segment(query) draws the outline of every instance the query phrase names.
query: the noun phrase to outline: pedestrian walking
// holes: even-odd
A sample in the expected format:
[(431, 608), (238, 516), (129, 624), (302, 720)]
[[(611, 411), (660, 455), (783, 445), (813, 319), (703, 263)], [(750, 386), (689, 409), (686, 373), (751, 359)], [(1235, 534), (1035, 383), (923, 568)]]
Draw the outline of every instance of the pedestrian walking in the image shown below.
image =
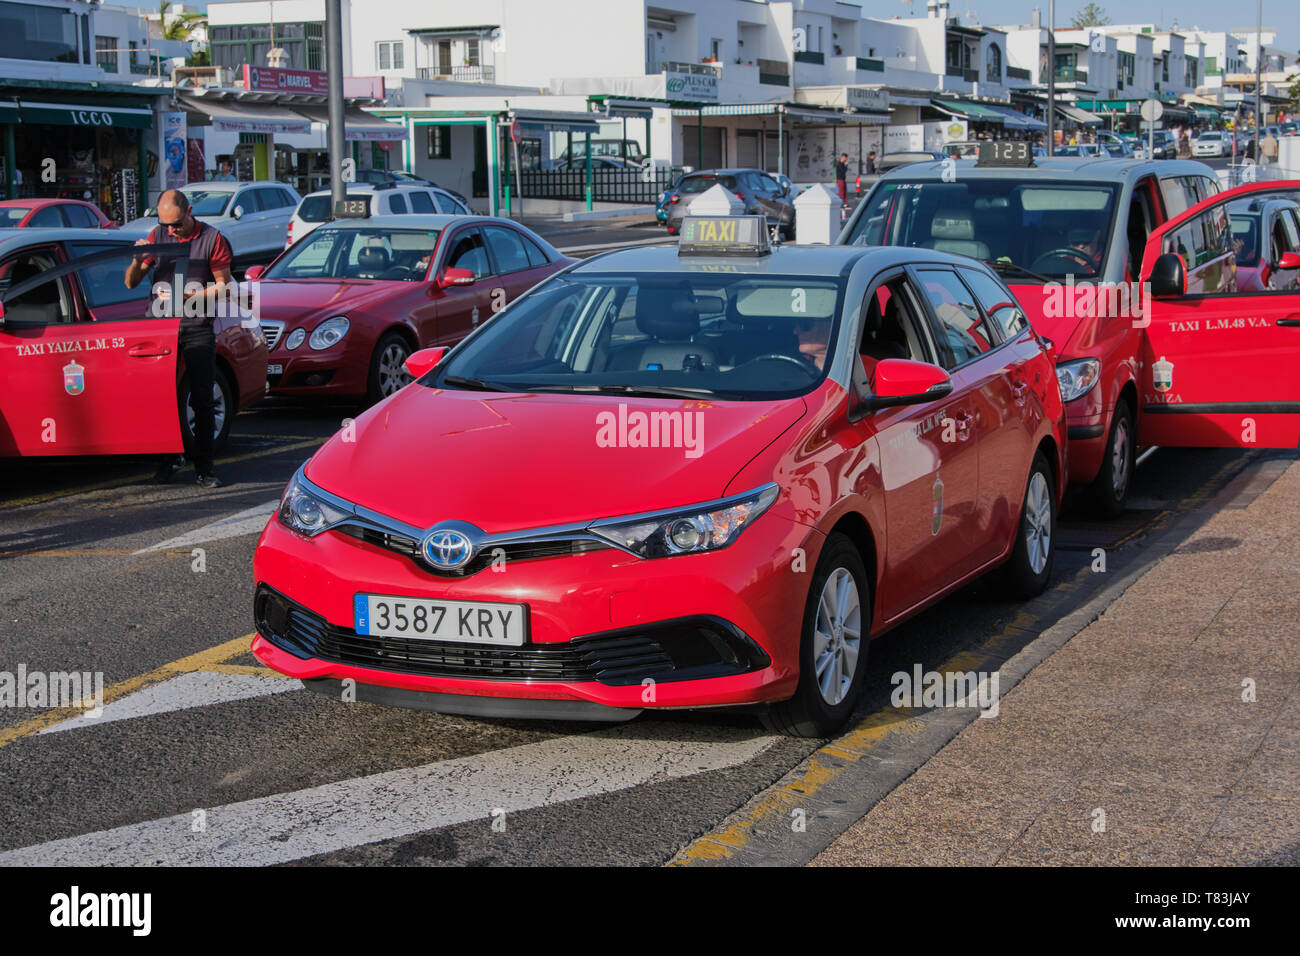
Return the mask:
[[(137, 255), (129, 262), (124, 277), (127, 288), (134, 288), (154, 269), (153, 284), (161, 300), (171, 300), (171, 289), (176, 286), (183, 289), (192, 282), (202, 283), (202, 292), (195, 290), (185, 295), (183, 303), (171, 302), (172, 313), (181, 315), (178, 347), (189, 379), (191, 402), (196, 416), (192, 456), (198, 486), (213, 489), (224, 484), (213, 472), (214, 434), (213, 390), (215, 378), (215, 298), (231, 281), (232, 252), (228, 241), (216, 228), (194, 218), (187, 196), (177, 189), (162, 192), (157, 205), (158, 225), (134, 245), (164, 245), (184, 243), (188, 245), (188, 264), (183, 275), (176, 274), (176, 259)], [(171, 458), (160, 467), (156, 479), (166, 483), (181, 464)], [(196, 295), (207, 299), (203, 308), (186, 305)], [(181, 412), (181, 428), (187, 428), (186, 415)]]
[(839, 158), (835, 165), (835, 172), (836, 184), (839, 196), (842, 206), (847, 206), (847, 185), (848, 157), (847, 153), (841, 153)]

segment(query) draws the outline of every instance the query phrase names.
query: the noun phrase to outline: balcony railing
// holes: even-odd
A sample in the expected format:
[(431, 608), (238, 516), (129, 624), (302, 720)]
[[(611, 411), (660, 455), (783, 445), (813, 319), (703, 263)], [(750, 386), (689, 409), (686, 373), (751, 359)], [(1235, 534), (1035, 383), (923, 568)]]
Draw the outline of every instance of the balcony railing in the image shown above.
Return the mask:
[(963, 68), (959, 65), (948, 64), (946, 66), (945, 73), (947, 76), (958, 77), (963, 77)]
[(1006, 70), (1007, 76), (1010, 78), (1028, 81), (1032, 79), (1030, 70), (1023, 68), (1009, 66)]
[(790, 79), (787, 74), (771, 73), (760, 71), (758, 75), (760, 84), (767, 85), (773, 85), (790, 86)]
[(795, 51), (794, 56), (795, 62), (805, 63), (824, 64), (825, 58), (823, 52), (805, 51)]
[(446, 65), (417, 68), (417, 76), (421, 79), (439, 79), (466, 82), (479, 82), (490, 83), (495, 81), (495, 73), (494, 66), (488, 65), (456, 66)]
[(864, 57), (856, 57), (856, 68), (861, 71), (884, 72), (885, 66), (884, 59)]
[(664, 72), (670, 72), (720, 76), (722, 70), (717, 66), (710, 64), (694, 63), (683, 61), (664, 60), (651, 62), (647, 65), (647, 74), (656, 74)]
[(1069, 67), (1057, 67), (1054, 72), (1054, 77), (1057, 82), (1072, 83), (1086, 83), (1088, 80), (1088, 74), (1086, 70)]

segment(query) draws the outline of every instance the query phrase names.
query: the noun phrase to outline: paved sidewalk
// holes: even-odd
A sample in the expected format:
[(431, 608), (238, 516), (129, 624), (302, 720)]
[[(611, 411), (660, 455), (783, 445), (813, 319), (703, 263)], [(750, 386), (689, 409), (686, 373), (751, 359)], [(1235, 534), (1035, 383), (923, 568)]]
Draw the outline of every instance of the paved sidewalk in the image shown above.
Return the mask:
[[(1300, 462), (1295, 462), (1246, 508), (1223, 507), (1177, 549), (1147, 572), (1097, 619), (1001, 698), (999, 716), (975, 721), (818, 856), (811, 865), (1185, 865), (1300, 864)], [(1247, 681), (1253, 682), (1255, 702), (1243, 702)]]

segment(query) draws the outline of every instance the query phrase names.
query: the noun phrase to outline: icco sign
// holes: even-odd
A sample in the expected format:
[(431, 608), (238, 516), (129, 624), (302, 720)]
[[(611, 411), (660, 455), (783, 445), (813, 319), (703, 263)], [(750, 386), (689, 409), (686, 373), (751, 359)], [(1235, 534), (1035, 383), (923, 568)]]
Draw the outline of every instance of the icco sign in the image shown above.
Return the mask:
[(78, 110), (74, 109), (69, 112), (74, 125), (103, 126), (113, 126), (113, 116), (109, 111), (89, 110)]

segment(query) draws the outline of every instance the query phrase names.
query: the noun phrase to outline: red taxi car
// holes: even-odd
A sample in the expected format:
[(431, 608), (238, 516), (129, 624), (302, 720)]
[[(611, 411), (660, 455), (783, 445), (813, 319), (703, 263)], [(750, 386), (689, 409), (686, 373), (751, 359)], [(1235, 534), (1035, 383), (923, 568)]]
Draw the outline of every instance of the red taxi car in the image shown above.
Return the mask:
[[(148, 282), (127, 290), (122, 274), (135, 251), (130, 239), (88, 230), (13, 230), (0, 239), (0, 401), (0, 457), (108, 454), (180, 453), (193, 432), (187, 377), (178, 360), (177, 343), (180, 317), (154, 316)], [(242, 317), (233, 308), (214, 320), (217, 345), (214, 428), (218, 442), (224, 440), (239, 409), (258, 401), (265, 392), (266, 343), (254, 319)], [(187, 408), (189, 431), (182, 435), (179, 408)]]
[(287, 250), (265, 271), (255, 265), (245, 275), (259, 284), (261, 324), (270, 344), (268, 379), (271, 394), (379, 400), (411, 381), (403, 365), (408, 355), (424, 347), (454, 344), (528, 288), (573, 262), (528, 228), (500, 218), (435, 215), (391, 215), (368, 218), (368, 201), (362, 209), (367, 218), (341, 219), (322, 225)]
[(115, 229), (118, 225), (111, 220), (94, 204), (78, 200), (53, 198), (32, 198), (0, 201), (0, 228), (78, 228)]
[(998, 569), (1005, 589), (1023, 597), (1045, 588), (1053, 564), (1056, 510), (1066, 479), (1063, 411), (1050, 354), (999, 279), (983, 265), (941, 253), (881, 248), (789, 247), (769, 252), (762, 217), (685, 221), (681, 247), (626, 250), (585, 260), (538, 286), (450, 351), (427, 349), (409, 359), (416, 381), (356, 418), (354, 435), (333, 437), (295, 475), (255, 548), (255, 653), (266, 665), (328, 695), (353, 680), (357, 699), (454, 713), (621, 720), (645, 709), (759, 705), (769, 726), (798, 736), (827, 734), (848, 717), (864, 681), (867, 641), (981, 574)]
[[(1038, 332), (1052, 341), (1067, 414), (1071, 481), (1083, 487), (1085, 501), (1099, 514), (1112, 517), (1125, 509), (1138, 447), (1213, 443), (1297, 446), (1289, 426), (1273, 429), (1290, 412), (1260, 396), (1280, 397), (1294, 381), (1294, 361), (1283, 358), (1300, 340), (1285, 323), (1300, 309), (1295, 293), (1246, 297), (1236, 289), (1229, 232), (1193, 235), (1201, 225), (1223, 219), (1201, 215), (1209, 202), (1217, 211), (1265, 184), (1219, 193), (1213, 170), (1198, 161), (1165, 160), (1033, 158), (1027, 147), (991, 143), (977, 163), (953, 171), (943, 163), (919, 163), (883, 176), (859, 206), (837, 241), (848, 245), (881, 244), (935, 249), (980, 259), (1007, 281)], [(1148, 296), (1142, 257), (1149, 243), (1171, 229), (1186, 237), (1188, 296)], [(1202, 430), (1190, 408), (1174, 416), (1167, 407), (1181, 396), (1183, 404), (1269, 406), (1270, 426), (1230, 442), (1228, 433)], [(1197, 382), (1195, 402), (1180, 388), (1210, 343), (1223, 354), (1217, 374)], [(1197, 330), (1231, 316), (1231, 325), (1208, 337)], [(1287, 194), (1299, 184), (1272, 182), (1265, 188)], [(1153, 382), (1157, 362), (1162, 376)]]

